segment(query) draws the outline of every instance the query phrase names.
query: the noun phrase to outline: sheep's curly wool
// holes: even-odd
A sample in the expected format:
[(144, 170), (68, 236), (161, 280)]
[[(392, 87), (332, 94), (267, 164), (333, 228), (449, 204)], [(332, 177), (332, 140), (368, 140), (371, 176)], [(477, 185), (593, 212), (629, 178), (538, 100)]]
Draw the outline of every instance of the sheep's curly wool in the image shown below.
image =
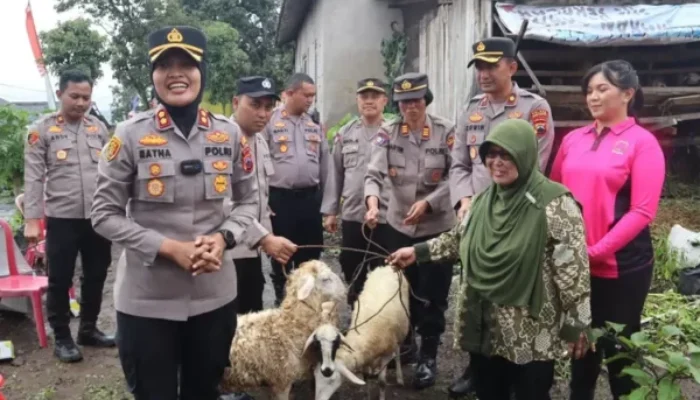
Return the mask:
[[(314, 260), (301, 264), (299, 268), (290, 274), (286, 286), (286, 295), (279, 308), (239, 316), (238, 328), (231, 347), (230, 356), (231, 367), (226, 370), (221, 385), (222, 389), (229, 392), (242, 391), (258, 387), (268, 387), (280, 399), (286, 398), (294, 382), (311, 377), (312, 365), (302, 354), (305, 341), (309, 336), (322, 322), (326, 322), (322, 315), (322, 303), (332, 301), (338, 304), (343, 304), (347, 292), (340, 278), (323, 262)], [(308, 283), (309, 276), (314, 279), (314, 288), (305, 299), (299, 300), (298, 296), (304, 285)], [(338, 309), (329, 314), (331, 323), (338, 324)]]

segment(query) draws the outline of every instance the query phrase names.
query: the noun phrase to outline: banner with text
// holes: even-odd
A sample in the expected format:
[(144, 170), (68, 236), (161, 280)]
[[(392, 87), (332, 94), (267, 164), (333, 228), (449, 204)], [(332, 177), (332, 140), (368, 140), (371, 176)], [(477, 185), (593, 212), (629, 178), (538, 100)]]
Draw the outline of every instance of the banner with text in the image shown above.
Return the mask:
[(517, 5), (497, 3), (496, 8), (498, 16), (510, 33), (517, 33), (523, 20), (528, 19), (529, 23), (525, 38), (568, 45), (592, 47), (673, 44), (700, 41), (700, 4), (666, 5), (600, 6), (566, 6), (552, 7)]

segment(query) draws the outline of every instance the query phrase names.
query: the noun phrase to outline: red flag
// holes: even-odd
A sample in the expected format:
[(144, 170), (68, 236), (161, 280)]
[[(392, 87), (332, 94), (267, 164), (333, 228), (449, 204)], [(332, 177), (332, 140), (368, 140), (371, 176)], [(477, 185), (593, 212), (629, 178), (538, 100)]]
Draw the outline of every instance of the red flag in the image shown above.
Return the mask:
[(28, 4), (26, 10), (26, 28), (35, 61), (40, 74), (42, 77), (46, 75), (46, 69), (43, 62), (43, 57), (38, 35), (36, 29), (32, 13), (30, 2), (28, 0)]

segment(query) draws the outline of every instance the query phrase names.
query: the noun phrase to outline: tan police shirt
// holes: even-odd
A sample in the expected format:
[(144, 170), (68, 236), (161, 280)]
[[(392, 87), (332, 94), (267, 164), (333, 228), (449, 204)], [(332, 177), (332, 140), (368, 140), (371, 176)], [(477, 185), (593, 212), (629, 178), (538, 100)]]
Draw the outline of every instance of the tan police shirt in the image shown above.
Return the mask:
[(30, 126), (26, 138), (24, 152), (24, 178), (25, 184), (24, 207), (24, 216), (28, 219), (39, 219), (45, 216), (57, 218), (89, 219), (92, 204), (100, 150), (109, 139), (109, 133), (103, 123), (91, 115), (87, 115), (76, 124), (71, 124), (59, 113), (52, 113), (41, 118)]
[[(321, 210), (324, 215), (338, 215), (342, 200), (342, 209), (341, 216), (343, 220), (363, 223), (366, 211), (364, 189), (364, 181), (370, 159), (373, 143), (379, 130), (380, 126), (366, 126), (361, 119), (357, 118), (341, 128), (335, 136), (331, 157), (331, 165), (325, 190)], [(383, 185), (380, 201), (380, 213), (378, 218), (380, 223), (386, 223), (386, 208), (389, 202), (388, 193), (388, 187), (390, 183), (387, 176)]]
[[(371, 196), (380, 197), (384, 184), (384, 179), (388, 175), (391, 183), (386, 221), (395, 229), (411, 238), (420, 238), (444, 232), (452, 228), (456, 222), (455, 214), (450, 203), (448, 180), (448, 172), (451, 164), (450, 149), (454, 141), (454, 124), (442, 118), (427, 114), (425, 127), (418, 132), (411, 132), (408, 127), (399, 120), (384, 125), (380, 130), (374, 142), (370, 161), (365, 179), (365, 198)], [(426, 200), (431, 208), (416, 225), (407, 225), (403, 223), (412, 205), (421, 200)]]
[(523, 119), (531, 122), (538, 136), (540, 170), (544, 172), (548, 162), (554, 140), (554, 125), (550, 107), (545, 99), (535, 94), (520, 88), (513, 82), (513, 91), (504, 104), (491, 104), (485, 94), (478, 95), (471, 99), (466, 109), (459, 117), (457, 123), (454, 148), (451, 153), (452, 157), (452, 165), (450, 171), (451, 201), (454, 208), (459, 208), (459, 204), (462, 198), (471, 197), (480, 193), (488, 187), (492, 181), (488, 172), (479, 155), (479, 148), (493, 128), (499, 123), (508, 119)]
[[(269, 206), (269, 179), (274, 173), (274, 169), (268, 147), (266, 142), (259, 132), (252, 137), (245, 137), (250, 144), (256, 161), (255, 170), (255, 174), (259, 197), (256, 219), (244, 235), (252, 234), (254, 238), (260, 237), (260, 233), (266, 235), (272, 232), (271, 217)], [(230, 255), (233, 259), (250, 258), (258, 257), (260, 254), (258, 245), (251, 247), (246, 243), (239, 243), (234, 249), (230, 250)]]
[[(245, 242), (251, 247), (262, 237), (263, 231), (254, 236), (251, 227), (259, 209), (259, 198), (254, 169), (255, 161), (249, 145), (244, 143), (239, 127), (223, 116), (214, 116), (202, 109), (188, 139), (178, 130), (163, 106), (144, 112), (118, 125), (115, 134), (103, 150), (99, 166), (96, 192), (92, 210), (92, 224), (97, 232), (125, 247), (125, 254), (118, 264), (114, 293), (116, 310), (130, 315), (179, 321), (214, 310), (234, 300), (237, 295), (236, 271), (230, 257), (224, 257), (220, 271), (194, 277), (172, 261), (157, 254), (165, 238), (181, 241), (193, 241), (197, 236), (211, 234), (221, 229), (230, 230), (238, 242)], [(185, 174), (186, 166), (202, 161), (203, 170)], [(225, 198), (233, 201), (231, 212), (224, 203)], [(126, 217), (125, 208), (130, 199), (130, 218)]]
[(297, 189), (313, 187), (318, 187), (324, 191), (329, 165), (329, 159), (328, 144), (320, 127), (312, 121), (309, 115), (305, 113), (300, 116), (292, 116), (282, 107), (274, 111), (270, 121), (262, 133), (268, 144), (272, 157), (275, 174), (270, 177), (270, 186), (285, 189)]

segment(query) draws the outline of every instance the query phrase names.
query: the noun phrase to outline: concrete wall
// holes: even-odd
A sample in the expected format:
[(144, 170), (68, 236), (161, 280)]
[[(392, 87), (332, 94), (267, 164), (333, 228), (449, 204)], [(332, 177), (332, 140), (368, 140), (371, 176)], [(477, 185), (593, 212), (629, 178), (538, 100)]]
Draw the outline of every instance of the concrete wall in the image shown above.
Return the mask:
[(384, 1), (376, 0), (317, 0), (303, 25), (296, 42), (295, 67), (296, 71), (302, 71), (306, 59), (307, 73), (317, 81), (318, 93), (315, 107), (319, 110), (322, 122), (330, 126), (338, 121), (348, 112), (357, 113), (355, 98), (356, 81), (370, 76), (385, 79), (383, 61), (381, 54), (381, 40), (391, 36), (391, 21), (403, 22), (401, 12), (396, 9), (389, 9)]

